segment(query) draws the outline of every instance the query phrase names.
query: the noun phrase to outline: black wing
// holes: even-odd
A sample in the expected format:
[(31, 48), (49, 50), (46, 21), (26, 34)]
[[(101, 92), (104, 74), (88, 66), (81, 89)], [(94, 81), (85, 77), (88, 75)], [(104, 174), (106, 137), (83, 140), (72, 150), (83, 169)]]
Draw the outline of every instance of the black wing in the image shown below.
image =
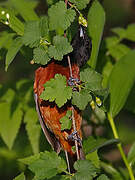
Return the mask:
[(38, 100), (37, 94), (34, 93), (34, 97), (36, 106), (36, 110), (38, 114), (39, 119), (41, 127), (45, 136), (47, 140), (54, 150), (55, 152), (59, 153), (61, 149), (61, 148), (60, 144), (58, 140), (53, 133), (49, 131), (49, 130), (46, 126), (44, 122), (43, 118), (40, 111)]

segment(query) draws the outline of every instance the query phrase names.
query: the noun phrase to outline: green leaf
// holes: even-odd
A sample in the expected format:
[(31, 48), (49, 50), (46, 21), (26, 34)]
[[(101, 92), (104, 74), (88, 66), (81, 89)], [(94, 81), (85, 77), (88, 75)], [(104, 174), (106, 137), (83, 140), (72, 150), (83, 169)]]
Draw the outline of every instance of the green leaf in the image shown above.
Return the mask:
[(68, 54), (68, 53), (72, 52), (73, 48), (72, 47), (68, 41), (67, 38), (66, 38), (62, 36), (55, 36), (53, 39), (53, 46), (51, 45), (48, 50), (49, 55), (50, 57), (55, 59), (56, 60), (62, 60), (64, 55)]
[(33, 59), (35, 63), (45, 65), (50, 61), (50, 58), (48, 54), (47, 50), (42, 47), (38, 47), (34, 49), (33, 54), (34, 54)]
[(38, 2), (34, 1), (28, 0), (30, 1), (24, 0), (18, 0), (20, 1), (16, 0), (10, 0), (10, 2), (11, 2), (13, 6), (23, 18), (25, 21), (31, 21), (38, 20), (38, 16), (37, 15), (34, 11), (34, 7), (35, 7), (37, 3)]
[(61, 130), (67, 129), (71, 129), (72, 124), (72, 120), (70, 119), (72, 115), (72, 111), (68, 110), (65, 116), (63, 116), (60, 120), (61, 126)]
[(111, 175), (114, 180), (123, 180), (123, 178), (118, 170), (117, 170), (112, 166), (109, 164), (104, 162), (100, 162), (100, 164), (103, 170), (107, 173)]
[(132, 41), (135, 41), (135, 24), (131, 24), (129, 25), (128, 26), (126, 32), (126, 38)]
[(35, 106), (35, 103), (33, 97), (33, 82), (29, 79), (23, 79), (19, 81), (16, 84), (16, 90), (18, 95), (18, 99), (20, 99), (16, 102), (19, 103), (21, 107), (24, 112), (27, 112), (30, 107)]
[(109, 49), (109, 53), (114, 59), (119, 60), (120, 59), (128, 53), (131, 49), (127, 46), (121, 43), (118, 44)]
[(18, 52), (22, 46), (23, 45), (22, 40), (22, 38), (20, 37), (18, 37), (14, 40), (13, 41), (9, 49), (8, 50), (6, 57), (6, 65), (5, 69), (7, 72), (8, 67), (15, 57)]
[(134, 62), (135, 56), (135, 50), (131, 51), (125, 56), (116, 63), (113, 69), (109, 78), (110, 96), (110, 113), (112, 117), (115, 117), (117, 115), (124, 105), (131, 89), (133, 85), (135, 77), (135, 60)]
[(113, 139), (107, 140), (103, 138), (100, 138), (96, 139), (91, 136), (89, 137), (85, 140), (84, 140), (83, 144), (83, 148), (85, 152), (85, 154), (91, 153), (103, 147), (111, 144), (118, 143), (120, 142), (119, 139)]
[(134, 166), (135, 160), (135, 142), (134, 142), (130, 149), (129, 153), (128, 154), (128, 161), (132, 167), (133, 164)]
[(92, 5), (89, 11), (88, 16), (88, 29), (89, 35), (92, 39), (92, 52), (90, 60), (89, 59), (88, 64), (93, 68), (97, 67), (96, 66), (97, 58), (100, 44), (102, 35), (103, 34), (103, 30), (105, 22), (105, 13), (102, 7), (98, 1), (96, 0), (95, 0)]
[[(0, 132), (1, 136), (8, 147), (11, 149), (13, 145), (15, 139), (20, 127), (23, 114), (20, 108), (19, 107), (19, 106), (15, 108), (14, 105), (14, 104), (7, 102), (9, 103), (4, 102), (2, 103), (0, 103)], [(16, 109), (13, 109), (14, 108)]]
[[(4, 23), (5, 25), (7, 21), (8, 24), (7, 25), (14, 31), (19, 35), (21, 35), (21, 37), (24, 33), (24, 24), (16, 17), (12, 11), (8, 10), (5, 8), (0, 7), (0, 15), (3, 10), (5, 12), (4, 15), (1, 15), (0, 20), (0, 22)], [(9, 18), (5, 17), (7, 16), (8, 13)]]
[(85, 68), (81, 70), (80, 75), (80, 80), (83, 82), (85, 82), (85, 85), (86, 89), (93, 91), (100, 90), (102, 89), (102, 83), (101, 85), (102, 81), (102, 76), (98, 73), (92, 69), (90, 68)]
[(9, 33), (5, 31), (1, 32), (0, 33), (0, 49), (3, 48), (9, 49), (9, 48), (11, 45), (13, 41), (13, 39), (16, 34), (14, 33)]
[(98, 180), (109, 180), (109, 178), (105, 175), (104, 174), (100, 175), (97, 179)]
[(14, 178), (13, 180), (25, 180), (25, 177), (24, 173), (21, 173), (21, 174)]
[(55, 31), (63, 30), (63, 32), (70, 26), (71, 22), (73, 22), (75, 18), (76, 13), (75, 12), (73, 9), (67, 9), (65, 3), (62, 1), (60, 1), (54, 5), (51, 6), (51, 8), (49, 8), (48, 12), (49, 20), (49, 24), (50, 30), (57, 30)]
[(59, 1), (57, 0), (46, 0), (48, 5), (51, 5), (56, 3), (57, 2)]
[(96, 168), (100, 168), (100, 162), (97, 152), (97, 150), (93, 152), (86, 155), (86, 159), (92, 162), (93, 164)]
[(18, 161), (26, 165), (29, 165), (39, 159), (42, 152), (37, 154), (36, 154), (32, 156), (26, 157), (27, 158), (18, 159)]
[(117, 27), (119, 28), (112, 28), (111, 31), (119, 36), (120, 39), (122, 39), (126, 37), (126, 30), (123, 28)]
[(40, 41), (41, 34), (39, 26), (40, 22), (38, 21), (30, 21), (26, 23), (25, 26), (24, 30), (23, 43), (27, 46), (29, 45), (31, 48), (36, 47), (39, 45)]
[(56, 74), (54, 78), (55, 79), (51, 79), (45, 83), (44, 88), (45, 86), (45, 90), (42, 93), (40, 97), (41, 99), (45, 100), (49, 100), (51, 102), (55, 101), (58, 106), (58, 107), (62, 107), (67, 101), (68, 100), (70, 100), (72, 95), (72, 91), (71, 87), (67, 86), (66, 83), (67, 83), (66, 81), (66, 77), (61, 75), (62, 74)]
[(37, 124), (38, 120), (38, 117), (36, 112), (35, 109), (31, 109), (33, 108), (29, 109), (28, 109), (24, 117), (24, 121), (26, 124), (26, 128), (28, 136), (29, 139), (34, 153), (38, 153), (39, 151), (39, 145), (40, 135), (40, 131), (41, 129), (39, 124)]
[(8, 88), (6, 91), (4, 86), (2, 87), (1, 85), (0, 93), (1, 91), (0, 96), (0, 102), (6, 102), (10, 104), (11, 102), (12, 104), (15, 94), (15, 93), (12, 89)]
[(102, 84), (104, 88), (107, 88), (108, 86), (108, 80), (110, 75), (113, 68), (113, 65), (110, 59), (106, 62), (106, 65), (105, 63), (102, 71), (102, 73), (103, 79)]
[(113, 37), (109, 37), (105, 39), (106, 48), (109, 49), (115, 47), (115, 45), (117, 45), (120, 41), (120, 39), (116, 36), (111, 36)]
[(55, 152), (49, 152), (45, 151), (44, 153), (41, 153), (40, 158), (36, 160), (32, 163), (29, 165), (29, 169), (34, 173), (35, 173), (36, 176), (38, 180), (42, 180), (43, 179), (48, 178), (48, 179), (54, 176), (56, 176), (56, 174), (60, 173), (66, 170), (66, 164), (64, 160), (59, 157), (58, 156)]
[(104, 123), (106, 119), (106, 115), (104, 111), (104, 108), (103, 110), (100, 106), (99, 108), (96, 104), (94, 111), (93, 109), (94, 113), (93, 115), (96, 122), (99, 123), (103, 124)]
[(80, 110), (84, 110), (89, 102), (92, 100), (92, 97), (87, 90), (82, 90), (79, 92), (73, 92), (72, 100), (72, 104), (77, 106)]
[(81, 179), (86, 180), (92, 180), (93, 178), (94, 177), (95, 177), (97, 172), (97, 168), (95, 168), (95, 167), (90, 161), (86, 160), (79, 160), (75, 162), (74, 167), (76, 171), (77, 169), (77, 171), (74, 176), (73, 179), (78, 180), (83, 180)]
[(135, 99), (134, 101), (135, 93), (135, 84), (134, 84), (129, 95), (126, 103), (124, 108), (128, 109), (126, 110), (133, 112), (131, 113), (135, 113)]
[(46, 39), (48, 42), (49, 36), (48, 21), (48, 20), (47, 16), (42, 16), (44, 17), (41, 17), (39, 21), (32, 21), (26, 22), (24, 30), (23, 43), (27, 46), (29, 45), (31, 48), (39, 46), (41, 44), (41, 40), (45, 41)]
[(46, 37), (47, 41), (49, 37), (49, 32), (48, 21), (48, 17), (47, 16), (43, 16), (40, 18), (39, 27), (41, 32), (41, 36), (44, 37)]
[(91, 1), (89, 0), (70, 0), (70, 2), (74, 3), (77, 7), (80, 11), (81, 10), (85, 8), (86, 8), (87, 4)]

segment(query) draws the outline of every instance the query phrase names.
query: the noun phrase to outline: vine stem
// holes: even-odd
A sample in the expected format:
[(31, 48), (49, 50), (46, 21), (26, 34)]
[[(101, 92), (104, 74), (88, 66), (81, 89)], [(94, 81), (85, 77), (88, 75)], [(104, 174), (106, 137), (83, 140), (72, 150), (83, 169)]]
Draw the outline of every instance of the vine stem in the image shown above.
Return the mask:
[[(74, 108), (75, 107), (71, 106), (72, 110), (72, 121), (73, 127), (73, 131), (76, 132), (76, 125), (74, 115)], [(78, 144), (77, 140), (77, 136), (75, 133), (74, 137), (75, 135), (75, 145), (77, 157), (78, 161), (80, 159), (79, 154)], [(70, 77), (74, 77), (72, 75), (72, 68), (70, 58), (71, 57), (67, 56), (69, 68), (70, 73)]]
[[(77, 139), (77, 135), (75, 134), (75, 145), (77, 157), (77, 161), (78, 160), (80, 159), (79, 152)], [(74, 115), (74, 107), (72, 105), (72, 118), (73, 128), (74, 132), (76, 132), (76, 125)]]
[[(75, 145), (77, 157), (77, 161), (78, 160), (80, 159), (78, 145), (77, 139), (77, 135), (76, 134), (74, 135), (75, 137)], [(72, 120), (73, 128), (74, 132), (76, 132), (76, 125), (74, 115), (74, 108), (75, 107), (71, 106), (72, 110)], [(72, 68), (70, 58), (71, 57), (67, 56), (69, 68), (70, 73), (70, 77), (74, 77), (72, 75)], [(65, 0), (66, 8), (67, 6), (68, 0)], [(64, 37), (66, 37), (66, 31), (64, 34)]]
[[(126, 167), (127, 167), (129, 174), (129, 175), (131, 179), (131, 180), (135, 180), (135, 179), (132, 168), (131, 168), (130, 164), (129, 164), (123, 149), (121, 143), (117, 144), (117, 146), (120, 152), (122, 158), (124, 162)], [(113, 132), (114, 137), (118, 139), (119, 139), (119, 136), (115, 125), (114, 120), (111, 115), (110, 113), (107, 114), (109, 122)]]

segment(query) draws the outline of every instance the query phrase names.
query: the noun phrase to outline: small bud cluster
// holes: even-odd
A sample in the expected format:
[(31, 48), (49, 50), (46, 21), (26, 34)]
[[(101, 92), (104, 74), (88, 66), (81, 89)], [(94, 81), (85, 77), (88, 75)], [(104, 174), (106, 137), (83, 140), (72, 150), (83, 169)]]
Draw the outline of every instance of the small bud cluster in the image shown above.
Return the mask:
[(9, 20), (10, 16), (8, 12), (7, 14), (3, 9), (1, 12), (1, 14), (0, 21), (5, 24), (8, 25), (9, 25)]
[(80, 24), (85, 27), (87, 27), (87, 21), (80, 12), (79, 20), (79, 24)]
[(96, 105), (100, 107), (102, 104), (102, 102), (100, 98), (98, 97), (96, 97), (96, 103), (92, 100), (90, 104), (91, 107), (94, 111), (96, 107)]

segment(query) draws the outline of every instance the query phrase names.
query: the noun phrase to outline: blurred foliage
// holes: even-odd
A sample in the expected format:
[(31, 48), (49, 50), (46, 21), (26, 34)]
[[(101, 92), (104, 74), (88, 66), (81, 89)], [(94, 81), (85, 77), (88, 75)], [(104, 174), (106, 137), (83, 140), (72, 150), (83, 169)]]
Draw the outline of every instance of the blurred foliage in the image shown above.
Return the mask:
[[(39, 21), (39, 15), (44, 14), (45, 16), (48, 6), (49, 6), (57, 1), (46, 0), (47, 2), (43, 0), (29, 0), (29, 2), (22, 0), (10, 0), (0, 2), (0, 12), (5, 11), (6, 15), (8, 13), (11, 18), (9, 27), (7, 26), (8, 18), (2, 13), (0, 17), (2, 23), (0, 25), (0, 83), (0, 139), (0, 179), (4, 179), (6, 180), (15, 178), (15, 180), (24, 180), (26, 175), (27, 180), (34, 178), (32, 172), (40, 179), (50, 178), (61, 179), (70, 178), (66, 175), (60, 176), (56, 174), (66, 170), (65, 160), (61, 157), (58, 157), (54, 152), (50, 152), (51, 148), (44, 136), (41, 130), (35, 108), (33, 97), (33, 82), (34, 70), (39, 66), (29, 64), (33, 58), (32, 49), (23, 45), (22, 42), (26, 45), (36, 47), (39, 42), (40, 35), (48, 34), (46, 32), (42, 32), (38, 25), (34, 35), (30, 33), (35, 27), (30, 27), (31, 31), (29, 32), (29, 27), (30, 23), (24, 25), (24, 22), (33, 21)], [(93, 24), (90, 19), (94, 17), (89, 12), (88, 19), (92, 25), (89, 27), (92, 38), (96, 37), (96, 33), (98, 33), (98, 39), (95, 38), (96, 46), (95, 54), (93, 56), (94, 62), (93, 67), (96, 67), (97, 72), (102, 73), (102, 84), (104, 88), (108, 88), (108, 82), (114, 66), (116, 67), (117, 62), (123, 63), (119, 60), (123, 60), (126, 55), (129, 60), (129, 54), (135, 46), (135, 24), (128, 24), (129, 22), (133, 22), (133, 6), (129, 2), (125, 0), (128, 6), (123, 7), (122, 0), (106, 0), (102, 2), (106, 13), (106, 23), (104, 32), (104, 36), (99, 49), (100, 39), (102, 34), (104, 23), (104, 13), (101, 19), (102, 23), (97, 28), (92, 30), (91, 26), (101, 20), (95, 18)], [(87, 124), (82, 126), (87, 128), (91, 127), (93, 136), (89, 137), (83, 142), (86, 155), (86, 160), (83, 162), (76, 162), (74, 166), (77, 172), (72, 179), (79, 179), (89, 174), (89, 178), (97, 177), (98, 180), (106, 179), (120, 180), (129, 178), (128, 173), (121, 163), (121, 159), (117, 159), (118, 165), (115, 163), (111, 163), (106, 160), (104, 154), (110, 151), (113, 151), (115, 146), (119, 141), (119, 140), (113, 139), (110, 127), (105, 115), (109, 107), (99, 107), (95, 99), (93, 106), (87, 108), (83, 113), (83, 119), (87, 121)], [(123, 107), (123, 111), (118, 115), (116, 123), (120, 137), (120, 141), (124, 142), (124, 145), (129, 144), (131, 148), (128, 154), (128, 159), (134, 170), (134, 160), (135, 147), (134, 141), (135, 137), (135, 125), (134, 121), (135, 115), (135, 98), (134, 93), (135, 85), (133, 85), (134, 75), (131, 77), (129, 69), (126, 64), (124, 72), (123, 87), (121, 87), (121, 80), (117, 72), (113, 73), (116, 74), (115, 79), (119, 79), (118, 84), (119, 89), (118, 94), (115, 92), (113, 96), (117, 94), (116, 99), (119, 105), (120, 103), (118, 111), (114, 113), (111, 106), (111, 111), (116, 115)], [(124, 92), (124, 99), (122, 104), (119, 95), (129, 80), (130, 88), (132, 87), (131, 93), (128, 96), (128, 92)], [(23, 37), (23, 40), (17, 41), (17, 36), (23, 35), (24, 31), (24, 27), (27, 32)], [(66, 25), (67, 27), (74, 20), (74, 14), (73, 16)], [(82, 7), (87, 4), (87, 0), (86, 0), (86, 4), (79, 4), (78, 7)], [(55, 158), (58, 162), (58, 164), (53, 163)], [(132, 63), (130, 67), (133, 65), (132, 69), (135, 69), (134, 63)], [(44, 166), (47, 160), (49, 159), (48, 165)], [(96, 59), (99, 50), (99, 53), (96, 66)], [(102, 127), (99, 134), (97, 130)], [(105, 174), (99, 175), (100, 171)], [(4, 72), (6, 63), (6, 68), (7, 72)], [(57, 30), (61, 33), (65, 31)], [(62, 52), (62, 56), (67, 53)], [(45, 150), (47, 151), (41, 153), (39, 152)], [(25, 174), (19, 174), (23, 171)], [(50, 40), (48, 35), (47, 41)], [(117, 105), (113, 101), (114, 106)], [(43, 170), (45, 174), (41, 174)], [(39, 24), (42, 25), (46, 26), (46, 24)], [(46, 63), (49, 62), (47, 58)], [(126, 74), (126, 67), (128, 68)], [(30, 168), (28, 170), (26, 165)], [(16, 59), (12, 62), (14, 58)], [(127, 95), (127, 100), (125, 95)]]

